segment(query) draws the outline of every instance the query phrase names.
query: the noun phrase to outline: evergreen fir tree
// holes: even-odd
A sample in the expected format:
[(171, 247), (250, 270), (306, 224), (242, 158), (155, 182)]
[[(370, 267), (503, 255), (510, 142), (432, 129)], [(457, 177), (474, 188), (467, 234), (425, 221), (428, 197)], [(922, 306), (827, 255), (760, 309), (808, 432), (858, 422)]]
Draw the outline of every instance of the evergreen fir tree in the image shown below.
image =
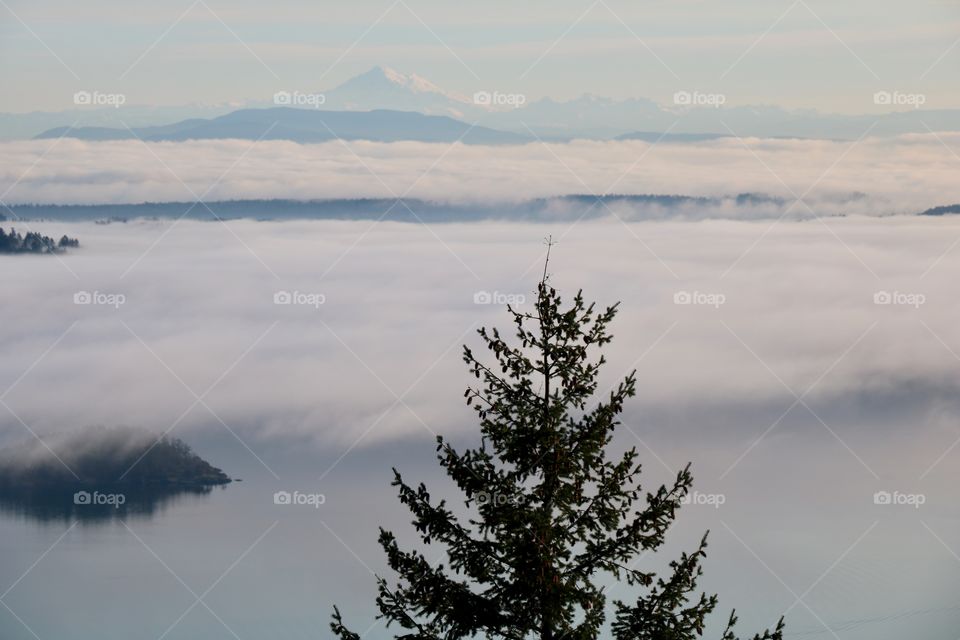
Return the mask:
[[(671, 485), (643, 495), (638, 479), (641, 469), (635, 448), (613, 458), (607, 453), (626, 399), (635, 395), (636, 372), (627, 375), (607, 396), (596, 400), (597, 376), (606, 359), (593, 355), (612, 340), (607, 328), (617, 312), (617, 305), (599, 311), (578, 293), (568, 307), (548, 281), (546, 263), (533, 312), (522, 312), (510, 307), (516, 340), (509, 342), (496, 329), (477, 332), (496, 363), (487, 365), (464, 346), (463, 359), (479, 383), (464, 394), (479, 416), (482, 438), (480, 448), (458, 452), (441, 437), (436, 438), (439, 463), (464, 495), (465, 506), (476, 514), (463, 523), (443, 501), (435, 501), (423, 484), (411, 486), (393, 469), (400, 500), (413, 513), (413, 523), (424, 544), (445, 545), (449, 566), (431, 564), (421, 552), (401, 549), (392, 532), (380, 528), (379, 541), (399, 579), (395, 585), (377, 576), (379, 617), (403, 630), (395, 636), (405, 640), (484, 638), (559, 640), (592, 640), (604, 634), (619, 640), (685, 640), (703, 637), (705, 618), (717, 607), (717, 596), (696, 593), (708, 539), (705, 534), (696, 550), (672, 562), (667, 577), (634, 568), (639, 554), (658, 550), (692, 481), (688, 464)], [(612, 621), (606, 631), (607, 600), (602, 583), (619, 580), (639, 593), (633, 602), (612, 601)], [(339, 610), (335, 606), (331, 628), (341, 640), (360, 640), (360, 636), (345, 626)], [(783, 619), (774, 630), (755, 635), (753, 640), (782, 640)], [(722, 640), (734, 640), (735, 613), (731, 614)]]

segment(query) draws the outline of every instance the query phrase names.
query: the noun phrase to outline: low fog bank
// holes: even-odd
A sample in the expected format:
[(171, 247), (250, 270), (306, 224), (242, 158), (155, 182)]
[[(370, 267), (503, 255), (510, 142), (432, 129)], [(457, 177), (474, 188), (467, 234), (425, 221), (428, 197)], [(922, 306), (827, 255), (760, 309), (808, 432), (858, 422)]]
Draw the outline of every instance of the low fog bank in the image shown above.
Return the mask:
[(481, 324), (507, 326), (505, 302), (532, 299), (546, 232), (559, 239), (551, 269), (555, 284), (570, 296), (580, 287), (602, 304), (622, 301), (605, 383), (636, 366), (641, 390), (632, 408), (648, 428), (718, 439), (744, 441), (762, 432), (796, 398), (855, 433), (926, 431), (941, 445), (952, 441), (956, 428), (960, 339), (959, 311), (952, 274), (960, 257), (952, 246), (960, 235), (960, 223), (949, 219), (853, 219), (823, 222), (583, 223), (576, 226), (483, 224), (432, 226), (349, 222), (205, 223), (56, 224), (58, 230), (80, 238), (83, 248), (60, 257), (4, 257), (5, 268), (28, 275), (3, 281), (8, 319), (0, 329), (0, 379), (8, 389), (0, 416), (7, 434), (25, 435), (18, 418), (42, 435), (62, 431), (67, 425), (130, 424), (157, 431), (230, 428), (253, 443), (310, 442), (334, 448), (439, 432), (458, 433), (474, 422), (459, 398), (468, 380), (460, 360), (460, 344), (477, 342), (472, 330)]
[[(180, 437), (244, 480), (219, 498), (257, 517), (257, 526), (283, 520), (256, 554), (311, 550), (294, 561), (320, 578), (311, 590), (297, 576), (291, 598), (344, 603), (353, 619), (362, 619), (373, 588), (369, 570), (335, 540), (338, 535), (375, 571), (383, 570), (375, 526), (385, 524), (404, 536), (414, 535), (390, 485), (390, 467), (398, 467), (410, 482), (426, 481), (436, 499), (457, 497), (432, 460), (436, 433), (450, 438), (458, 448), (477, 445), (475, 415), (463, 403), (462, 391), (471, 381), (460, 358), (460, 343), (479, 344), (472, 330), (481, 324), (509, 330), (506, 301), (528, 308), (542, 264), (544, 235), (553, 233), (552, 282), (569, 297), (579, 288), (602, 305), (622, 301), (601, 389), (637, 368), (638, 394), (629, 404), (614, 448), (638, 447), (644, 466), (644, 490), (651, 490), (692, 460), (697, 501), (683, 508), (665, 554), (643, 560), (644, 569), (694, 547), (705, 529), (713, 531), (704, 589), (723, 593), (722, 607), (744, 610), (744, 628), (760, 628), (788, 609), (789, 630), (804, 637), (830, 637), (823, 624), (856, 639), (901, 638), (906, 626), (936, 635), (956, 627), (956, 564), (941, 542), (956, 539), (957, 438), (960, 434), (960, 326), (954, 274), (960, 264), (960, 218), (855, 217), (825, 221), (650, 223), (622, 225), (614, 220), (561, 224), (488, 223), (435, 225), (358, 222), (144, 221), (106, 225), (64, 223), (31, 225), (42, 233), (55, 229), (81, 239), (81, 248), (63, 256), (4, 256), (5, 322), (0, 325), (0, 441), (31, 439), (31, 430), (53, 443), (65, 429), (84, 424), (130, 424)], [(279, 510), (271, 496), (279, 490), (323, 493), (323, 510)], [(881, 492), (924, 499), (922, 507), (874, 502)], [(223, 540), (236, 538), (236, 518), (222, 518)], [(251, 540), (243, 538), (234, 553), (216, 565), (211, 581)]]
[[(457, 144), (348, 142), (306, 144), (278, 141), (215, 140), (154, 143), (135, 141), (90, 142), (68, 139), (0, 143), (0, 187), (8, 204), (98, 204), (283, 199), (302, 200), (406, 197), (436, 203), (505, 205), (525, 200), (575, 194), (652, 194), (721, 197), (751, 192), (786, 199), (789, 205), (798, 195), (820, 215), (916, 213), (938, 205), (960, 202), (953, 149), (960, 147), (959, 133), (932, 133), (846, 141), (788, 139), (728, 138), (692, 143), (650, 143), (642, 141), (587, 141), (495, 147)], [(756, 217), (757, 208), (744, 205), (714, 212), (714, 217)], [(806, 217), (811, 211), (798, 203), (787, 214)], [(683, 209), (666, 213), (690, 216), (698, 211)], [(640, 213), (656, 217), (653, 210)]]
[[(878, 215), (887, 212), (888, 203), (879, 203), (863, 194), (808, 197), (801, 203), (794, 199), (750, 193), (715, 197), (668, 195), (570, 195), (511, 202), (445, 202), (406, 198), (397, 199), (367, 198), (339, 200), (245, 200), (124, 204), (67, 205), (47, 204), (7, 205), (5, 211), (12, 220), (23, 222), (51, 220), (109, 223), (143, 219), (186, 219), (210, 221), (247, 218), (262, 221), (299, 220), (360, 220), (419, 223), (460, 223), (486, 221), (568, 223), (607, 218), (626, 222), (668, 220), (693, 221), (715, 219), (759, 220), (772, 219), (810, 220), (820, 216), (830, 217), (846, 215), (850, 211), (872, 211)], [(907, 212), (942, 215), (957, 212), (950, 205), (926, 212)]]
[(87, 458), (94, 458), (104, 461), (124, 460), (134, 453), (141, 453), (157, 440), (158, 436), (142, 429), (89, 425), (49, 434), (42, 442), (24, 433), (20, 440), (0, 450), (0, 477), (14, 477), (27, 473), (59, 474), (79, 466), (81, 461)]
[(97, 486), (109, 486), (161, 490), (198, 488), (231, 482), (229, 477), (196, 455), (186, 443), (165, 433), (153, 433), (143, 429), (121, 426), (105, 427), (97, 425), (69, 428), (41, 439), (32, 434), (25, 441), (0, 449), (0, 492), (54, 492)]

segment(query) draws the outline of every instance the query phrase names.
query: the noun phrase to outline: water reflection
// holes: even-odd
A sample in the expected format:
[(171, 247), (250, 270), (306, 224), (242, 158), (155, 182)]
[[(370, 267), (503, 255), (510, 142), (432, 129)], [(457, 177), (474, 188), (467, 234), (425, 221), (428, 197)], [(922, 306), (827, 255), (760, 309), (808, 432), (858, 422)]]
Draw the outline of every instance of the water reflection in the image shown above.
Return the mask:
[[(76, 521), (86, 524), (106, 524), (117, 520), (148, 519), (161, 514), (169, 508), (186, 501), (203, 500), (212, 493), (213, 486), (190, 486), (186, 487), (93, 487), (30, 489), (0, 488), (0, 516), (10, 516), (43, 524), (61, 524)], [(219, 485), (220, 490), (225, 490), (226, 485)]]

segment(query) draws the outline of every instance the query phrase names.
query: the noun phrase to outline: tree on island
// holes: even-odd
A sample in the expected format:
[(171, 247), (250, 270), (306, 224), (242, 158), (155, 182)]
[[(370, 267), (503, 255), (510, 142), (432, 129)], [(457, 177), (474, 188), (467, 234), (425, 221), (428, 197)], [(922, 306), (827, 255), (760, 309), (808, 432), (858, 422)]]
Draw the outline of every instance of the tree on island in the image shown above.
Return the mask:
[[(520, 312), (510, 307), (516, 341), (510, 343), (495, 329), (478, 331), (496, 364), (484, 364), (465, 346), (463, 359), (480, 384), (464, 394), (479, 416), (482, 438), (480, 447), (458, 453), (441, 437), (437, 438), (438, 461), (465, 496), (465, 506), (477, 513), (464, 524), (443, 501), (434, 501), (424, 484), (410, 486), (393, 469), (400, 500), (413, 513), (413, 523), (424, 544), (440, 543), (446, 547), (449, 566), (429, 562), (421, 552), (402, 550), (392, 532), (380, 528), (379, 542), (399, 579), (395, 585), (377, 575), (379, 617), (404, 629), (395, 637), (407, 640), (461, 639), (475, 636), (513, 640), (592, 640), (599, 637), (606, 623), (607, 601), (602, 581), (622, 581), (639, 592), (634, 602), (613, 601), (612, 637), (618, 640), (688, 640), (702, 637), (706, 617), (718, 606), (717, 596), (696, 592), (708, 540), (705, 534), (696, 550), (673, 561), (666, 577), (634, 568), (639, 555), (659, 549), (692, 482), (688, 464), (671, 485), (643, 495), (638, 480), (641, 469), (635, 447), (616, 457), (607, 452), (626, 399), (635, 395), (636, 371), (629, 374), (607, 396), (594, 401), (604, 357), (592, 355), (613, 339), (607, 331), (618, 305), (599, 311), (578, 293), (568, 307), (548, 281), (546, 263), (533, 313)], [(361, 640), (358, 634), (348, 629), (335, 605), (331, 629), (342, 640)], [(783, 618), (774, 629), (753, 636), (754, 640), (783, 640)], [(735, 640), (736, 615), (732, 611), (721, 640)]]
[(52, 238), (33, 231), (21, 235), (13, 227), (8, 234), (0, 226), (0, 253), (58, 253), (70, 247), (79, 247), (79, 240), (63, 235), (58, 242)]
[(87, 487), (143, 488), (202, 487), (231, 483), (229, 476), (200, 457), (183, 440), (164, 434), (158, 437), (149, 431), (127, 427), (85, 427), (42, 442), (32, 439), (18, 445), (0, 449), (0, 492), (75, 489)]

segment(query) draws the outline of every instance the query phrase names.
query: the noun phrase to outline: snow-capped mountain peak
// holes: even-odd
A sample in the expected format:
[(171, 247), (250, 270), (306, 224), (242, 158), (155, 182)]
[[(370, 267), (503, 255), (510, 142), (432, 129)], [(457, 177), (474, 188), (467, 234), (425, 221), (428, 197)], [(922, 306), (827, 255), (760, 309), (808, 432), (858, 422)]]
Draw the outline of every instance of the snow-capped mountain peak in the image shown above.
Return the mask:
[(450, 112), (452, 103), (461, 105), (470, 104), (469, 99), (454, 92), (447, 91), (421, 76), (414, 74), (406, 74), (389, 67), (376, 66), (369, 70), (344, 82), (326, 93), (327, 103), (333, 102), (349, 108), (353, 105), (370, 104), (381, 104), (383, 108), (426, 109), (433, 112)]

